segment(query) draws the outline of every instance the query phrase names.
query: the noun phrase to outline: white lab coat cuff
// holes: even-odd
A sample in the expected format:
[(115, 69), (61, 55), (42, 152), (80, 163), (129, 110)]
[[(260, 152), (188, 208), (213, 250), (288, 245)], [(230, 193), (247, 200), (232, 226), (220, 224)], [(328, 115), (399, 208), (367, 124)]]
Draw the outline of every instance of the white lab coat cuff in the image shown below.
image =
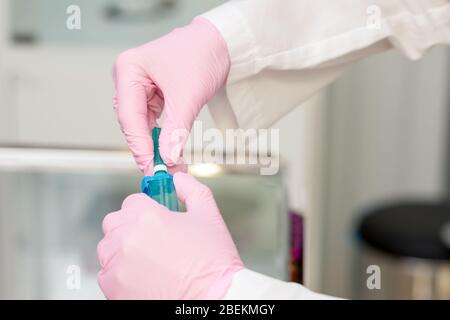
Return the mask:
[[(226, 42), (230, 58), (230, 70), (228, 76), (226, 85), (209, 101), (208, 106), (212, 116), (215, 121), (218, 128), (222, 130), (230, 128), (248, 128), (257, 127), (258, 116), (255, 117), (255, 112), (258, 108), (249, 108), (247, 104), (239, 103), (237, 96), (234, 93), (234, 88), (233, 83), (253, 73), (251, 66), (253, 65), (247, 62), (255, 60), (256, 56), (257, 46), (255, 38), (248, 24), (248, 19), (244, 17), (242, 11), (230, 2), (226, 3), (201, 15), (210, 21), (219, 31)], [(242, 87), (242, 83), (236, 85), (240, 90)], [(252, 94), (250, 90), (246, 90), (249, 94), (248, 99)], [(229, 98), (234, 96), (237, 98), (232, 101)]]
[(256, 56), (257, 45), (254, 37), (248, 25), (247, 20), (243, 15), (241, 11), (232, 4), (228, 2), (201, 15), (203, 17), (209, 20), (219, 31), (224, 39), (227, 46), (231, 64), (227, 83), (233, 83), (237, 79), (248, 74), (245, 70), (240, 70), (240, 72), (235, 72), (236, 67), (243, 63), (253, 60)]
[[(328, 1), (283, 1), (283, 10), (278, 10), (280, 0), (262, 0), (260, 1), (236, 1), (222, 5), (202, 15), (216, 26), (227, 44), (231, 61), (231, 65), (226, 86), (208, 104), (213, 117), (219, 128), (267, 128), (290, 111), (304, 102), (321, 89), (336, 79), (349, 64), (367, 56), (387, 49), (393, 46), (410, 59), (418, 59), (431, 47), (438, 44), (450, 44), (450, 2), (441, 0), (425, 1), (418, 0), (414, 1), (366, 0), (367, 8), (378, 7), (381, 15), (376, 20), (380, 25), (370, 23), (371, 12), (365, 12), (365, 1), (352, 7), (350, 0), (344, 2), (340, 7), (334, 5), (335, 12), (330, 11)], [(314, 15), (317, 19), (312, 22), (304, 12), (304, 8), (324, 13)], [(326, 26), (336, 23), (336, 33)], [(332, 15), (346, 15), (346, 20)], [(272, 31), (277, 26), (278, 33)], [(265, 19), (263, 25), (260, 19)], [(325, 28), (318, 28), (321, 24)], [(282, 16), (286, 12), (290, 14)]]
[(227, 293), (224, 298), (226, 300), (278, 300), (285, 299), (308, 300), (336, 299), (337, 298), (315, 293), (301, 285), (296, 283), (281, 281), (258, 273), (247, 269), (242, 269), (235, 274), (233, 278), (232, 283)]

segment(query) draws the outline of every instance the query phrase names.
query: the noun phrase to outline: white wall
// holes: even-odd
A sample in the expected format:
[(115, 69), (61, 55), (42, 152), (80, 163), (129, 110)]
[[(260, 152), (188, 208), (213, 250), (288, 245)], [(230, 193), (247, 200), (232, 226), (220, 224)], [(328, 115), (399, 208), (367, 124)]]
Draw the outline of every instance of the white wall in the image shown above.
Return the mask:
[(327, 126), (326, 145), (326, 158), (323, 200), (326, 206), (323, 212), (325, 222), (322, 229), (324, 243), (322, 261), (322, 289), (331, 294), (348, 297), (352, 296), (352, 279), (356, 279), (354, 265), (355, 239), (353, 235), (355, 218), (365, 210), (378, 203), (406, 197), (436, 198), (443, 193), (446, 168), (448, 103), (449, 91), (449, 52), (447, 48), (435, 48), (419, 62), (408, 62), (396, 52), (389, 52), (366, 60), (356, 65), (329, 89), (329, 104), (325, 121)]

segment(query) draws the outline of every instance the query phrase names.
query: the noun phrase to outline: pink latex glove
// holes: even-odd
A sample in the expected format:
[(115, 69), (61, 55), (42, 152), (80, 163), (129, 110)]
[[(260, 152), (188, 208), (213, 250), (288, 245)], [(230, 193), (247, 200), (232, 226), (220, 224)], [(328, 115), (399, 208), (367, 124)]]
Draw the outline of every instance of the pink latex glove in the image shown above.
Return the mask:
[(228, 74), (230, 63), (227, 47), (219, 31), (206, 19), (198, 17), (189, 25), (178, 29), (154, 41), (126, 51), (119, 55), (114, 67), (113, 76), (116, 92), (114, 99), (114, 106), (122, 131), (139, 167), (146, 175), (152, 174), (153, 162), (153, 144), (149, 133), (162, 113), (164, 118), (160, 140), (160, 149), (163, 159), (173, 172), (178, 171), (176, 165), (182, 163), (182, 151), (194, 121), (201, 109), (224, 83)]
[(185, 213), (173, 212), (162, 206), (144, 194), (135, 194), (126, 198), (120, 211), (108, 214), (103, 221), (104, 237), (98, 245), (98, 256), (102, 268), (98, 276), (98, 282), (105, 296), (110, 299), (222, 299), (227, 292), (234, 274), (243, 268), (243, 264), (210, 190), (191, 176), (178, 171), (173, 177), (178, 196), (185, 204), (187, 209)]

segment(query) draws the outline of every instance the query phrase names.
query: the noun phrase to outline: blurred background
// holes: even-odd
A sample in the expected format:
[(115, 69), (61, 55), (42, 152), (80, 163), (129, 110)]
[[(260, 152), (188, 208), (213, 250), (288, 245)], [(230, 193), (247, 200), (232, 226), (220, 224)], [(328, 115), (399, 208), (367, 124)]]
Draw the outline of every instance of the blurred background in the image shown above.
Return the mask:
[[(420, 62), (408, 61), (393, 51), (373, 56), (352, 66), (341, 78), (273, 126), (280, 129), (281, 170), (275, 176), (260, 176), (257, 166), (216, 166), (198, 163), (190, 171), (211, 187), (244, 261), (249, 268), (281, 279), (301, 282), (313, 290), (348, 298), (450, 299), (450, 210), (447, 201), (450, 196), (449, 148), (450, 48), (433, 48)], [(103, 299), (95, 280), (99, 268), (96, 258), (96, 244), (102, 238), (101, 222), (106, 213), (117, 210), (127, 194), (139, 191), (141, 177), (127, 148), (112, 110), (111, 68), (117, 54), (126, 49), (149, 41), (187, 23), (195, 16), (224, 2), (220, 0), (97, 0), (0, 0), (0, 298), (39, 299)], [(81, 29), (66, 28), (67, 7), (77, 5), (81, 10)], [(200, 117), (204, 128), (214, 127), (206, 107)]]

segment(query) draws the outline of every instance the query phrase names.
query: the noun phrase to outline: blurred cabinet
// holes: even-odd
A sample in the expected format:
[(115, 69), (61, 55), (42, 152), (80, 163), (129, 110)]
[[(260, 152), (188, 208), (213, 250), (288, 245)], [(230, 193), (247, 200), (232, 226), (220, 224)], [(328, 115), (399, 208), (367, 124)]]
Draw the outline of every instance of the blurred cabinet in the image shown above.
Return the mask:
[(113, 91), (111, 77), (111, 68), (114, 54), (106, 52), (101, 53), (72, 52), (64, 49), (59, 52), (38, 49), (33, 51), (34, 55), (30, 57), (30, 52), (17, 50), (15, 55), (16, 61), (26, 61), (14, 65), (8, 69), (7, 73), (9, 90), (5, 94), (10, 102), (9, 118), (2, 119), (13, 124), (8, 136), (4, 138), (6, 143), (27, 145), (85, 147), (120, 147), (125, 145), (112, 108), (112, 101)]
[[(169, 32), (174, 28), (189, 23), (193, 17), (219, 5), (226, 0), (98, 0), (94, 1), (88, 0), (80, 0), (76, 1), (68, 0), (7, 0), (9, 4), (10, 19), (9, 38), (20, 43), (29, 43), (38, 45), (67, 46), (73, 45), (77, 46), (81, 45), (114, 47), (138, 45)], [(75, 4), (80, 17), (80, 29), (72, 29), (66, 27), (66, 20), (75, 12), (72, 8)]]
[[(219, 4), (224, 1), (136, 0), (132, 1), (110, 0), (93, 1), (83, 0), (77, 2), (81, 15), (81, 30), (71, 30), (66, 27), (66, 21), (68, 17), (67, 9), (73, 1), (31, 0), (0, 0), (0, 14), (5, 16), (0, 48), (6, 48), (0, 52), (0, 144), (79, 147), (124, 148), (125, 144), (117, 124), (112, 108), (113, 87), (111, 77), (112, 66), (118, 53), (125, 49), (151, 40), (187, 23), (195, 16)], [(209, 115), (202, 115), (202, 119), (211, 122)]]

